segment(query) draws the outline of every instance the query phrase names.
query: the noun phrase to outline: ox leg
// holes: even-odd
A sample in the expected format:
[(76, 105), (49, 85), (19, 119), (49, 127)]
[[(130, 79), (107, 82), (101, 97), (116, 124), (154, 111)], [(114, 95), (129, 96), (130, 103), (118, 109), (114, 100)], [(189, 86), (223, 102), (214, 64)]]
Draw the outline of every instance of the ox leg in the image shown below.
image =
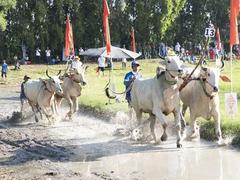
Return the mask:
[(73, 105), (73, 112), (77, 112), (78, 110), (78, 105), (77, 98), (76, 97), (72, 97)]
[(33, 113), (34, 111), (35, 121), (38, 122), (39, 122), (39, 120), (37, 116), (37, 110), (38, 112), (37, 107), (31, 105), (32, 109)]
[(177, 108), (179, 109), (173, 111), (174, 116), (175, 120), (176, 127), (177, 137), (177, 148), (181, 148), (182, 146), (181, 130), (181, 126), (180, 115), (180, 108)]
[(34, 113), (35, 121), (38, 122), (39, 122), (39, 120), (37, 116), (37, 110), (38, 112), (37, 106), (36, 106), (29, 101), (28, 102), (30, 106), (31, 106), (32, 110)]
[(69, 113), (68, 111), (67, 116), (70, 118), (68, 119), (72, 119), (73, 109), (73, 103), (71, 99), (71, 97), (67, 97), (69, 98), (66, 98), (70, 108)]
[(187, 109), (187, 106), (183, 104), (182, 107), (181, 114), (180, 112), (181, 124), (181, 132), (183, 135), (186, 127), (186, 122), (184, 117)]
[(40, 106), (41, 109), (45, 115), (48, 120), (49, 124), (50, 124), (54, 121), (50, 120), (54, 118), (53, 117), (51, 113), (48, 112), (50, 111), (46, 110), (48, 109), (42, 106)]
[(221, 143), (223, 139), (222, 139), (221, 124), (220, 116), (220, 112), (216, 110), (216, 111), (213, 112), (213, 116), (215, 123), (215, 131), (218, 141), (218, 143)]
[(152, 138), (154, 139), (155, 143), (158, 143), (156, 137), (155, 132), (155, 128), (156, 118), (152, 113), (149, 118), (150, 122), (150, 127)]
[(132, 121), (133, 119), (134, 112), (132, 111), (134, 111), (133, 107), (129, 104), (128, 105), (128, 112), (129, 120)]
[(190, 117), (191, 125), (190, 124), (192, 132), (191, 133), (189, 136), (191, 138), (197, 138), (198, 137), (197, 130), (196, 118), (193, 114), (192, 116), (192, 113), (190, 113)]
[(165, 118), (163, 114), (160, 110), (160, 107), (159, 107), (155, 105), (154, 106), (153, 113), (156, 117), (156, 119), (157, 119), (161, 122), (163, 129), (163, 133), (161, 137), (161, 141), (166, 141), (168, 137), (166, 132), (167, 124), (164, 119)]

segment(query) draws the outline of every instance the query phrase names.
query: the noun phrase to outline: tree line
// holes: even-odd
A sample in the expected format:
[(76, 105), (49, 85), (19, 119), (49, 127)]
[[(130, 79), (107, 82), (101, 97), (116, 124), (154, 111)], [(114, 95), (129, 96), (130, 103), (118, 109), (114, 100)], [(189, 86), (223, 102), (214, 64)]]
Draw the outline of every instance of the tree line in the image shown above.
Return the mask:
[[(132, 26), (135, 31), (135, 35), (137, 51), (143, 52), (150, 49), (153, 54), (161, 41), (169, 45), (174, 45), (177, 41), (181, 44), (196, 44), (203, 41), (203, 36), (207, 21), (209, 17), (215, 26), (220, 28), (222, 41), (228, 44), (229, 24), (229, 0), (108, 0), (108, 4), (110, 9), (110, 22), (111, 44), (130, 49), (131, 40), (130, 36)], [(61, 56), (64, 44), (65, 22), (67, 13), (69, 12), (73, 29), (75, 47), (90, 48), (104, 46), (102, 19), (102, 0), (96, 0), (92, 1), (86, 0), (8, 0), (4, 1), (0, 1), (0, 59), (10, 59), (15, 55), (21, 56), (21, 46), (26, 45), (29, 57), (33, 59), (37, 46), (44, 51), (48, 46), (55, 55)]]

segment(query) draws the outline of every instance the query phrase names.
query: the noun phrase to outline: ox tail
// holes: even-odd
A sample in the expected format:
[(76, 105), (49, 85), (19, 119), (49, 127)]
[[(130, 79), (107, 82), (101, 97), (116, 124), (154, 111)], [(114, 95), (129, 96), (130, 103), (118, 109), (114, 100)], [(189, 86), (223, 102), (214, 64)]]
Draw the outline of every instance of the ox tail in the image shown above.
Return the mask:
[(111, 99), (115, 99), (116, 97), (116, 95), (110, 95), (110, 92), (109, 87), (106, 87), (105, 89), (105, 93), (108, 98)]

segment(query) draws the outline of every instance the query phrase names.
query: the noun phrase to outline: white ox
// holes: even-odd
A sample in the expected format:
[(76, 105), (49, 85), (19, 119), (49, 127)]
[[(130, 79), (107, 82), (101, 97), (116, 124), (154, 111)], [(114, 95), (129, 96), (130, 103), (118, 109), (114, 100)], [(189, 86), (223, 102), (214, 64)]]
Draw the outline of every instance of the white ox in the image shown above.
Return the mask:
[[(196, 70), (193, 75), (192, 79), (180, 92), (180, 97), (183, 103), (183, 116), (182, 115), (183, 126), (185, 126), (185, 122), (183, 117), (187, 108), (189, 107), (190, 111), (190, 117), (191, 129), (192, 131), (189, 137), (194, 138), (198, 135), (196, 129), (197, 131), (196, 119), (199, 117), (209, 120), (213, 117), (215, 121), (215, 130), (217, 138), (220, 144), (222, 140), (222, 135), (220, 125), (221, 122), (219, 104), (219, 77), (224, 81), (231, 81), (225, 76), (220, 76), (220, 69), (212, 68), (206, 68), (202, 67)], [(193, 69), (189, 68), (184, 74), (189, 74)]]
[(85, 74), (85, 70), (89, 67), (87, 66), (82, 66), (80, 69), (76, 70), (77, 69), (70, 70), (70, 72), (63, 77), (63, 82), (61, 86), (62, 86), (63, 92), (63, 96), (59, 96), (57, 93), (55, 96), (55, 108), (58, 113), (58, 108), (60, 105), (63, 97), (64, 98), (67, 100), (67, 101), (69, 105), (70, 109), (68, 113), (67, 114), (67, 118), (68, 116), (70, 120), (71, 118), (73, 113), (78, 111), (78, 97), (82, 96), (81, 95), (82, 86), (84, 86), (88, 83), (86, 83)]
[[(49, 78), (49, 79), (29, 80), (25, 83), (24, 84), (24, 92), (28, 101), (29, 105), (31, 106), (33, 111), (35, 115), (35, 121), (38, 122), (37, 112), (39, 112), (41, 116), (41, 120), (42, 118), (42, 112), (45, 114), (50, 124), (52, 118), (55, 113), (53, 110), (49, 112), (49, 108), (53, 106), (54, 102), (54, 95), (55, 93), (62, 94), (62, 89), (60, 83), (59, 77), (57, 76), (51, 77), (48, 75), (48, 71), (46, 71), (46, 73)], [(23, 104), (20, 105), (23, 106)]]
[(160, 121), (164, 130), (163, 134), (161, 137), (162, 142), (167, 140), (167, 136), (166, 132), (167, 124), (165, 120), (165, 116), (173, 112), (175, 120), (176, 125), (177, 135), (177, 146), (178, 148), (182, 146), (181, 141), (181, 136), (180, 129), (181, 131), (180, 112), (180, 101), (178, 89), (177, 84), (178, 80), (178, 76), (182, 74), (181, 62), (178, 57), (170, 56), (165, 58), (165, 62), (166, 70), (161, 72), (159, 67), (157, 70), (157, 76), (153, 78), (145, 80), (136, 80), (134, 81), (131, 93), (131, 105), (135, 111), (139, 125), (141, 126), (142, 122), (142, 113), (148, 113), (149, 115), (151, 133), (155, 142), (157, 142), (155, 133), (154, 131), (156, 119)]

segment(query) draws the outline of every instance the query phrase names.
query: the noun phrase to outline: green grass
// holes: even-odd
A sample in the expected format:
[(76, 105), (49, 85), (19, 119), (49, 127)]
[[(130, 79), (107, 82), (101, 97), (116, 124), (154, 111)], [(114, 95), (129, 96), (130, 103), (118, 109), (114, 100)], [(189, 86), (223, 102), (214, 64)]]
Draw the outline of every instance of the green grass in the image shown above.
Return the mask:
[[(88, 84), (84, 87), (82, 91), (82, 95), (79, 101), (80, 105), (90, 107), (98, 110), (99, 111), (106, 111), (114, 113), (118, 111), (127, 111), (127, 102), (117, 103), (112, 99), (110, 104), (105, 104), (109, 102), (107, 97), (105, 96), (104, 87), (108, 83), (109, 79), (109, 71), (105, 71), (105, 76), (97, 77), (96, 70), (97, 64), (89, 64), (88, 63), (89, 67), (86, 73), (86, 77)], [(15, 71), (11, 70), (8, 74), (8, 86), (15, 85), (19, 86), (22, 81), (24, 75), (26, 74), (34, 79), (35, 78), (46, 78), (45, 72), (48, 67), (49, 71), (49, 74), (52, 75), (57, 73), (60, 69), (64, 71), (66, 65), (24, 65), (21, 70)], [(227, 134), (235, 135), (240, 135), (240, 119), (239, 114), (235, 117), (229, 117), (225, 112), (224, 97), (224, 93), (230, 92), (230, 83), (220, 81), (220, 103), (223, 135), (229, 135)], [(126, 70), (121, 70), (121, 63), (114, 62), (114, 69), (111, 75), (111, 81), (115, 84), (117, 92), (123, 92), (124, 90), (123, 80), (124, 76), (127, 72), (131, 70), (129, 62)], [(141, 72), (145, 78), (153, 77), (155, 75), (155, 71), (161, 60), (157, 59), (153, 60), (148, 60), (140, 61), (141, 65)], [(240, 98), (240, 84), (239, 80), (240, 74), (240, 61), (233, 61), (233, 91), (238, 93), (238, 101)], [(201, 129), (206, 129), (206, 131), (202, 131), (202, 135), (207, 138), (207, 136), (214, 137), (214, 122), (203, 121), (200, 119), (203, 128)], [(230, 63), (225, 61), (225, 66), (224, 71), (221, 73), (230, 77)], [(214, 66), (215, 63), (210, 63), (209, 62), (210, 66)], [(238, 102), (238, 109), (240, 109), (240, 102)], [(124, 100), (123, 95), (120, 99)]]

